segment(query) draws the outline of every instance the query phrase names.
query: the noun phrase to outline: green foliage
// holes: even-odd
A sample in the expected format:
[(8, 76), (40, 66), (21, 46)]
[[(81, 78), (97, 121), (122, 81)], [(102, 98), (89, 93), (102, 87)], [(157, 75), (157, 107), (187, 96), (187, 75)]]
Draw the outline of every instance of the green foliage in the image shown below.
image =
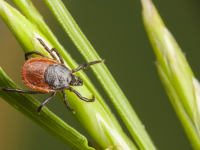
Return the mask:
[(200, 137), (195, 123), (198, 122), (200, 118), (194, 118), (196, 111), (197, 107), (196, 103), (199, 99), (196, 99), (193, 81), (194, 81), (194, 76), (191, 69), (188, 64), (186, 59), (177, 43), (174, 38), (165, 26), (156, 9), (152, 2), (149, 0), (141, 0), (143, 8), (143, 19), (149, 38), (154, 49), (155, 54), (157, 58), (157, 63), (156, 63), (159, 74), (165, 89), (178, 116), (192, 145), (194, 149), (200, 149)]
[[(137, 149), (133, 143), (123, 132), (120, 126), (115, 118), (106, 104), (85, 74), (81, 71), (76, 74), (84, 80), (85, 85), (80, 88), (76, 88), (77, 91), (81, 93), (85, 97), (90, 97), (94, 94), (96, 97), (96, 101), (93, 103), (87, 103), (80, 101), (78, 97), (74, 94), (68, 91), (65, 92), (68, 96), (68, 101), (70, 105), (75, 111), (73, 115), (88, 133), (99, 145), (105, 149), (111, 146), (118, 144), (125, 149)], [(38, 41), (37, 38), (41, 39), (50, 47), (57, 46), (59, 51), (64, 59), (69, 68), (75, 68), (78, 66), (75, 62), (58, 42), (53, 34), (43, 20), (36, 8), (32, 5), (31, 1), (22, 0), (18, 1), (12, 0), (24, 13), (27, 18), (26, 18), (20, 13), (5, 2), (1, 0), (0, 3), (0, 14), (3, 19), (18, 41), (25, 52), (29, 52), (35, 50), (45, 54), (45, 55), (50, 56), (44, 49)], [(92, 68), (99, 68), (103, 64), (98, 64)], [(62, 99), (61, 94), (58, 94), (59, 98)], [(54, 135), (53, 130), (50, 134)], [(83, 146), (82, 149), (86, 149)]]
[[(141, 0), (143, 8), (143, 21), (157, 59), (156, 65), (162, 82), (171, 102), (194, 149), (200, 149), (200, 85), (189, 66), (186, 59), (174, 38), (165, 26), (163, 22), (151, 0)], [(117, 150), (136, 150), (138, 149), (132, 141), (126, 135), (122, 130), (118, 122), (101, 96), (83, 71), (75, 73), (84, 80), (84, 86), (75, 89), (85, 97), (91, 98), (94, 94), (96, 97), (96, 101), (92, 103), (86, 103), (82, 101), (74, 94), (66, 90), (69, 104), (75, 111), (75, 114), (71, 113), (98, 145), (94, 144), (96, 149)], [(75, 69), (78, 65), (59, 42), (30, 0), (12, 0), (20, 9), (24, 16), (15, 9), (2, 0), (0, 0), (0, 15), (18, 41), (25, 53), (36, 50), (50, 57), (38, 41), (37, 38), (41, 39), (47, 44), (49, 48), (55, 47), (61, 54), (65, 61), (65, 65), (71, 68)], [(29, 95), (16, 93), (9, 93), (0, 91), (0, 96), (18, 110), (49, 133), (68, 145), (75, 149), (94, 149), (87, 146), (87, 139), (52, 113), (45, 106), (39, 116), (37, 113), (37, 109), (40, 103)], [(152, 150), (156, 149), (138, 117), (120, 88), (105, 65), (102, 63), (91, 67), (93, 71), (107, 93), (116, 109), (136, 142), (139, 149), (148, 149)], [(80, 29), (64, 5), (61, 0), (44, 0), (44, 1), (85, 59), (88, 62), (101, 59), (90, 43)], [(0, 87), (11, 88), (18, 88), (6, 75), (0, 67)], [(57, 96), (63, 101), (62, 94), (58, 92)]]
[[(27, 94), (21, 94), (13, 92), (4, 92), (0, 90), (0, 96), (11, 105), (27, 117), (49, 133), (71, 147), (78, 150), (81, 149), (89, 150), (93, 150), (94, 149), (87, 146), (87, 141), (85, 137), (79, 133), (74, 129), (68, 125), (45, 107), (44, 106), (43, 110), (40, 115), (37, 112), (38, 106), (39, 108), (40, 103), (31, 96)], [(5, 74), (1, 68), (0, 69), (0, 85), (5, 88), (8, 88), (19, 89), (19, 87), (13, 83), (13, 81)]]
[[(128, 100), (124, 94), (107, 68), (104, 64), (103, 64), (96, 67), (92, 67), (93, 72), (95, 73), (98, 79), (104, 88), (111, 100), (130, 132), (133, 137), (134, 138), (141, 149), (151, 149), (151, 150), (155, 149), (155, 147), (152, 142), (142, 124), (135, 112), (131, 106)], [(44, 0), (44, 1), (52, 12), (61, 25), (72, 40), (80, 52), (88, 62), (95, 60), (99, 60), (100, 58), (99, 56), (85, 36), (80, 29), (64, 5), (61, 0), (57, 0), (56, 2), (52, 0)]]

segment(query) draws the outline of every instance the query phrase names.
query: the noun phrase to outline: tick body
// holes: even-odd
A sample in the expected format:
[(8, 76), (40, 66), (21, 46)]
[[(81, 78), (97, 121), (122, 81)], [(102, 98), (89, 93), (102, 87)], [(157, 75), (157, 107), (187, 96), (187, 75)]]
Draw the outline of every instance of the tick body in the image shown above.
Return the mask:
[[(93, 65), (104, 61), (105, 60), (95, 61), (80, 65), (77, 69), (71, 70), (64, 65), (64, 62), (61, 56), (58, 51), (54, 48), (50, 50), (46, 45), (41, 39), (37, 39), (45, 49), (52, 57), (53, 59), (47, 57), (43, 54), (36, 51), (33, 51), (25, 54), (25, 57), (26, 61), (22, 67), (21, 72), (22, 81), (29, 87), (37, 91), (28, 91), (17, 89), (8, 89), (0, 87), (0, 91), (1, 90), (9, 92), (15, 92), (31, 94), (37, 94), (52, 93), (50, 97), (48, 98), (42, 103), (41, 104), (38, 109), (39, 114), (42, 108), (42, 107), (54, 97), (58, 91), (62, 91), (63, 95), (63, 99), (66, 106), (69, 110), (73, 111), (73, 109), (68, 105), (66, 95), (64, 90), (70, 90), (70, 91), (75, 93), (80, 99), (85, 101), (88, 102), (93, 102), (95, 99), (94, 94), (91, 100), (84, 97), (83, 97), (70, 86), (79, 86), (83, 85), (83, 83), (82, 79), (72, 73), (74, 73), (83, 69), (91, 65)], [(33, 54), (43, 56), (41, 57), (30, 58), (28, 57)], [(54, 54), (52, 53), (53, 51), (56, 53), (60, 60), (58, 61)]]
[(63, 90), (69, 87), (72, 79), (72, 73), (68, 68), (54, 60), (49, 58), (41, 57), (35, 57), (37, 58), (32, 58), (26, 61), (23, 66), (21, 72), (21, 76), (24, 83), (29, 87), (38, 91), (48, 93), (54, 92), (58, 91)]

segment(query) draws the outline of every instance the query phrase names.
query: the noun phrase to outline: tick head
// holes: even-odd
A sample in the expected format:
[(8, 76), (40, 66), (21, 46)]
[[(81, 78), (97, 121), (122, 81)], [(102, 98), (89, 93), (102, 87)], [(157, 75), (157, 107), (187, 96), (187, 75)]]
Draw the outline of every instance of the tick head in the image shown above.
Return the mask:
[(75, 86), (82, 86), (83, 84), (83, 80), (79, 77), (73, 74), (71, 74), (72, 78), (71, 83), (70, 81), (70, 85)]

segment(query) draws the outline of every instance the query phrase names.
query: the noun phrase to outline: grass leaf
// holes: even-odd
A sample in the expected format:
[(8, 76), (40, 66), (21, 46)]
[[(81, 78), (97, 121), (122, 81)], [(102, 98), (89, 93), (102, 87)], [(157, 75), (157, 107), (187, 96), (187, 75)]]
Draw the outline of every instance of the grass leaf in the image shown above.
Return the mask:
[(157, 66), (160, 77), (167, 93), (175, 110), (190, 141), (194, 149), (200, 149), (200, 137), (196, 128), (194, 119), (196, 104), (195, 90), (193, 84), (194, 75), (185, 57), (173, 36), (172, 35), (165, 26), (163, 22), (151, 0), (141, 0), (143, 8), (143, 19), (145, 27), (157, 58)]
[[(88, 147), (87, 144), (87, 140), (84, 136), (79, 133), (74, 129), (68, 125), (58, 117), (55, 115), (45, 107), (44, 107), (42, 112), (39, 115), (37, 112), (38, 106), (39, 108), (40, 103), (31, 96), (27, 94), (23, 94), (14, 92), (9, 92), (1, 91), (0, 89), (0, 97), (2, 98), (19, 111), (39, 126), (58, 139), (64, 143), (68, 145), (77, 150), (82, 149), (89, 150), (93, 150), (93, 148)], [(6, 75), (4, 71), (0, 68), (0, 85), (1, 87), (15, 89), (19, 89), (19, 87), (13, 83), (11, 79)]]
[[(124, 148), (128, 150), (131, 149), (137, 149), (136, 147), (130, 140), (123, 132), (120, 126), (115, 118), (97, 91), (83, 72), (81, 71), (76, 74), (84, 80), (84, 86), (78, 87), (74, 87), (74, 89), (81, 93), (84, 97), (91, 98), (93, 94), (97, 97), (94, 103), (87, 103), (81, 100), (73, 93), (66, 89), (67, 100), (69, 104), (75, 111), (73, 115), (88, 133), (101, 147), (106, 148), (116, 144), (120, 144)], [(28, 19), (30, 18), (31, 22), (28, 20), (16, 10), (4, 2), (0, 0), (0, 14), (6, 23), (9, 28), (15, 36), (19, 42), (25, 52), (29, 52), (35, 50), (45, 54), (45, 55), (50, 56), (44, 49), (38, 41), (37, 38), (42, 39), (49, 48), (53, 47), (52, 45), (56, 43), (59, 51), (63, 57), (67, 65), (71, 68), (76, 69), (73, 67), (77, 65), (66, 52), (58, 42), (59, 41), (53, 40), (54, 36), (50, 30), (42, 20), (42, 19), (35, 19), (37, 18), (42, 18), (36, 10), (30, 1), (22, 1), (14, 1), (21, 9), (24, 13)], [(59, 93), (59, 98), (63, 101), (62, 95)], [(42, 25), (42, 29), (37, 26)], [(95, 66), (99, 66), (103, 64), (99, 64)], [(37, 21), (41, 24), (36, 24)], [(46, 35), (52, 35), (50, 37)], [(30, 11), (29, 13), (26, 11)]]
[[(152, 142), (144, 128), (141, 122), (134, 111), (129, 102), (116, 82), (111, 74), (107, 68), (104, 64), (97, 66), (93, 66), (92, 69), (95, 74), (107, 93), (114, 105), (120, 115), (130, 132), (133, 137), (141, 149), (155, 149), (155, 147)], [(88, 62), (101, 59), (90, 43), (80, 29), (64, 5), (60, 0), (55, 1), (51, 0), (44, 0), (44, 1), (57, 19), (76, 46), (80, 52)]]

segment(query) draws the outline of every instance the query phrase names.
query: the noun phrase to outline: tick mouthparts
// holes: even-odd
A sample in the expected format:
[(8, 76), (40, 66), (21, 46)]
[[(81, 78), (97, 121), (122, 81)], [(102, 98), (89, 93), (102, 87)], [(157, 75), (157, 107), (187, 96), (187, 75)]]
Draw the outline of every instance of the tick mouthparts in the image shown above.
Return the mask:
[(77, 86), (82, 86), (83, 84), (83, 80), (82, 79), (78, 77), (75, 83), (73, 84)]
[(83, 84), (83, 80), (79, 77), (73, 74), (72, 75), (72, 82), (71, 80), (70, 85), (78, 86), (82, 86)]
[(80, 86), (84, 85), (83, 84), (83, 80), (81, 78), (77, 78), (79, 79), (75, 82)]

